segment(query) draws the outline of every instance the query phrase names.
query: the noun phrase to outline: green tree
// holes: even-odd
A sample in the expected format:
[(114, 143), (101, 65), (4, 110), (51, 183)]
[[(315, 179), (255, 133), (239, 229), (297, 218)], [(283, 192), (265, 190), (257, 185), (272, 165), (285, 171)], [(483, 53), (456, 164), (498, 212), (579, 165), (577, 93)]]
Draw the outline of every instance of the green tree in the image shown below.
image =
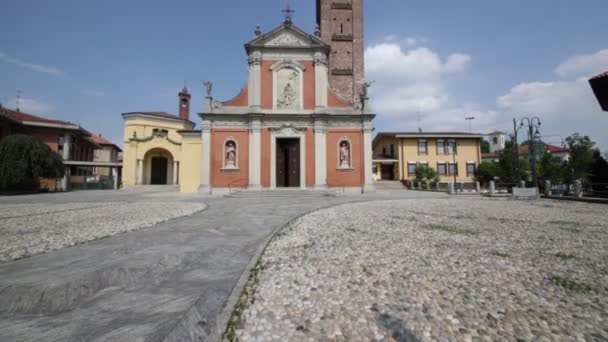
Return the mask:
[(570, 157), (566, 167), (565, 180), (570, 183), (576, 180), (588, 181), (590, 174), (590, 167), (593, 162), (594, 148), (595, 143), (587, 136), (581, 136), (577, 133), (576, 133), (566, 138), (566, 142), (568, 146)]
[(562, 165), (559, 158), (553, 156), (549, 153), (543, 153), (542, 158), (537, 165), (538, 172), (541, 182), (548, 180), (554, 183), (561, 182), (563, 177)]
[(499, 153), (499, 160), (496, 166), (497, 168), (496, 173), (502, 183), (516, 183), (522, 180), (527, 179), (530, 173), (530, 167), (528, 161), (520, 156), (519, 164), (520, 166), (520, 177), (517, 176), (517, 162), (515, 154), (515, 149), (516, 147), (512, 139), (505, 144), (505, 148)]
[(494, 180), (497, 175), (497, 167), (495, 163), (493, 162), (489, 162), (485, 161), (481, 163), (480, 164), (477, 170), (477, 178), (482, 184), (486, 184), (490, 181)]
[(7, 190), (15, 190), (32, 189), (36, 187), (39, 178), (58, 178), (63, 176), (64, 168), (61, 157), (40, 140), (34, 137), (25, 135), (11, 135), (4, 138), (0, 143), (0, 189)]
[(424, 164), (421, 164), (416, 167), (415, 173), (415, 177), (416, 181), (423, 182), (427, 181), (431, 182), (439, 180), (439, 176), (438, 172), (429, 166)]
[(608, 183), (608, 162), (602, 155), (599, 149), (595, 149), (593, 152), (593, 160), (589, 170), (590, 174), (590, 180), (594, 183)]
[(481, 144), (480, 149), (481, 147), (481, 153), (490, 153), (490, 146), (489, 142), (484, 139), (481, 139)]

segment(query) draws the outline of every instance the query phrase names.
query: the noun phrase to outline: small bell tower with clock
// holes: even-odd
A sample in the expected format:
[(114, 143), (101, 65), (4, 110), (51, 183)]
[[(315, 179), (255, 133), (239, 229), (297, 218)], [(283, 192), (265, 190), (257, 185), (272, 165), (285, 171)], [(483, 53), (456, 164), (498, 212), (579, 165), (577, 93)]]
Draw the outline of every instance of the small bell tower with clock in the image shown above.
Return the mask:
[(179, 99), (179, 117), (185, 120), (189, 120), (190, 104), (191, 96), (186, 87), (185, 85), (184, 88), (178, 93)]

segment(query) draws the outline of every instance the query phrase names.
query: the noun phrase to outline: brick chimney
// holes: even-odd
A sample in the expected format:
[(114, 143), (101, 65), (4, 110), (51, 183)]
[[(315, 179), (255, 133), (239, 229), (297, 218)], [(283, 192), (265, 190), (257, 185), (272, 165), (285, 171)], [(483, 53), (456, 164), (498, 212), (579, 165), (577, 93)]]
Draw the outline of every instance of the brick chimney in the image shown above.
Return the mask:
[(185, 120), (189, 120), (190, 104), (191, 95), (189, 93), (186, 87), (184, 85), (184, 88), (178, 93), (179, 99), (179, 117)]

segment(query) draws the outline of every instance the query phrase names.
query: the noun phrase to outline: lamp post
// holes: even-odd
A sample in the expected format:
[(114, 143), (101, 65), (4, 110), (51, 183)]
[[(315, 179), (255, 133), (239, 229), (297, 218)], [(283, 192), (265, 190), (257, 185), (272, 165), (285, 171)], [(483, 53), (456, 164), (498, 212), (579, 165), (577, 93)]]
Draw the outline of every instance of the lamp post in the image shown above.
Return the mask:
[[(453, 164), (454, 170), (453, 174), (454, 182), (454, 191), (456, 195), (457, 193), (456, 187), (457, 177), (457, 168), (456, 159), (457, 147), (457, 143), (455, 139), (452, 145), (448, 143), (448, 148), (451, 149), (451, 152), (453, 156)], [(449, 171), (449, 166), (448, 169)]]
[(520, 128), (528, 127), (529, 145), (529, 153), (531, 153), (532, 166), (532, 175), (534, 187), (538, 187), (537, 181), (536, 166), (535, 139), (540, 136), (540, 132), (541, 120), (535, 116), (531, 118), (526, 117), (522, 118), (520, 124)]
[(472, 133), (472, 128), (471, 123), (472, 125), (472, 120), (473, 120), (476, 118), (472, 116), (469, 117), (466, 117), (465, 120), (467, 120), (469, 124), (469, 133)]

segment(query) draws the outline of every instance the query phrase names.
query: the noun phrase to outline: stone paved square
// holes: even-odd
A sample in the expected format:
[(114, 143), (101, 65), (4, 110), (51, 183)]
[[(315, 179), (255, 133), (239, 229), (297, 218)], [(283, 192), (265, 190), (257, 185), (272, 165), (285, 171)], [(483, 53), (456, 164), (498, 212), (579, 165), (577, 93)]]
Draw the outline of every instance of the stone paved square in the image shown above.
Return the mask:
[(552, 201), (515, 201), (462, 196), (458, 198), (381, 201), (343, 205), (315, 212), (301, 218), (276, 236), (260, 260), (255, 280), (246, 291), (249, 295), (235, 335), (242, 341), (578, 341), (604, 341), (608, 339), (608, 226), (606, 206)]

